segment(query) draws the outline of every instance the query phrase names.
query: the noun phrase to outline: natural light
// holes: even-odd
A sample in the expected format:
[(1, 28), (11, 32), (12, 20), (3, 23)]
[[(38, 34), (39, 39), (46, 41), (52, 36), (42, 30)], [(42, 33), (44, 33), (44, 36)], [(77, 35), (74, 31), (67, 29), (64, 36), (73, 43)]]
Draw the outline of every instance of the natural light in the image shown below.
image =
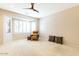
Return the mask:
[(36, 30), (36, 22), (35, 21), (31, 21), (19, 20), (14, 20), (14, 32), (19, 33), (31, 33), (31, 32)]

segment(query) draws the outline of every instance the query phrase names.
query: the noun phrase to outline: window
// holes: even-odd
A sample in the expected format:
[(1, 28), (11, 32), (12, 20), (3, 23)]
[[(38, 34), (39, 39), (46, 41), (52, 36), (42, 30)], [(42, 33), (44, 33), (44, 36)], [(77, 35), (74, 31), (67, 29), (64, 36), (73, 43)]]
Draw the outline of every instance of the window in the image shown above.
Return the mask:
[(27, 26), (26, 22), (23, 22), (22, 26), (23, 24), (23, 33), (26, 33), (27, 31)]
[(18, 32), (19, 28), (18, 30), (19, 24), (17, 23), (20, 23), (16, 20), (14, 20), (14, 31), (17, 32)]
[(30, 33), (31, 31), (31, 23), (29, 22), (27, 22), (27, 33)]
[(22, 29), (23, 25), (23, 23), (22, 25), (23, 21), (18, 21), (18, 26), (19, 24), (18, 28), (18, 32), (23, 32), (23, 27)]
[(36, 22), (34, 20), (32, 23), (31, 21), (31, 27), (32, 25), (31, 29), (32, 28), (31, 31), (36, 31)]
[(30, 21), (20, 20), (16, 20), (15, 18), (14, 23), (14, 32), (19, 33), (31, 33), (31, 32), (36, 30), (36, 22), (34, 21)]

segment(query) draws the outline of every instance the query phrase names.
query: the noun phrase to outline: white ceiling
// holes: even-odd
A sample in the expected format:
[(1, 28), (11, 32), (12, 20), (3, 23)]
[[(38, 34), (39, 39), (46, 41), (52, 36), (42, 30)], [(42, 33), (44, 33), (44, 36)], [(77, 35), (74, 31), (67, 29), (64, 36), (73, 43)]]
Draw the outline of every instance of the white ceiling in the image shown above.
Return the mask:
[(51, 14), (57, 12), (64, 10), (68, 8), (75, 7), (73, 6), (79, 5), (79, 4), (75, 3), (76, 4), (70, 3), (35, 3), (35, 7), (34, 5), (35, 9), (37, 9), (39, 12), (40, 13), (34, 12), (31, 10), (25, 9), (23, 8), (27, 8), (31, 7), (30, 3), (3, 3), (5, 4), (1, 3), (0, 4), (0, 8), (11, 11), (15, 12), (29, 16), (36, 17), (43, 17)]

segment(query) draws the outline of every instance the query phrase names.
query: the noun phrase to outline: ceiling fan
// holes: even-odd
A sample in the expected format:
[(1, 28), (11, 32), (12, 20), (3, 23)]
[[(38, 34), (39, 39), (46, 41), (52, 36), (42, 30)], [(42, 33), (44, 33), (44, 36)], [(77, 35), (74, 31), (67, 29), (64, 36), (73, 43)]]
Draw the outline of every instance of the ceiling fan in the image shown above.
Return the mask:
[(40, 12), (34, 8), (34, 3), (31, 3), (31, 7), (29, 8), (23, 8), (25, 9), (29, 9), (34, 11), (38, 13)]

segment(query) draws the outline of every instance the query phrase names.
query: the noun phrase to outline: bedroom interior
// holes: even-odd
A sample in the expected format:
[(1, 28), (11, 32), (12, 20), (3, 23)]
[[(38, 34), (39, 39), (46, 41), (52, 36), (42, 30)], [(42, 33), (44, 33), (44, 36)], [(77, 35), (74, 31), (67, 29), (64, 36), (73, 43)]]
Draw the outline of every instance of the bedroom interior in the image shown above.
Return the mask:
[(79, 26), (78, 28), (79, 22), (79, 4), (77, 3), (0, 3), (0, 56), (31, 56), (72, 56), (77, 55), (78, 57), (79, 53), (79, 35), (78, 37), (79, 33)]

